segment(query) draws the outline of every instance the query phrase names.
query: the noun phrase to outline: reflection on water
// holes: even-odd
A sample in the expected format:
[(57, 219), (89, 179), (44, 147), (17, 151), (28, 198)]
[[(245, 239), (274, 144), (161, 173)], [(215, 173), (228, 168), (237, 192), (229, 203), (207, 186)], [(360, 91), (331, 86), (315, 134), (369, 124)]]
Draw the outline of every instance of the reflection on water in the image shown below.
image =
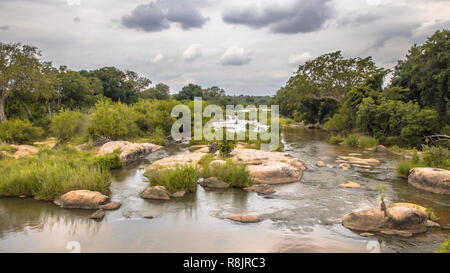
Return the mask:
[[(145, 160), (123, 170), (115, 172), (111, 187), (113, 200), (122, 202), (120, 210), (107, 212), (105, 219), (101, 223), (88, 219), (89, 211), (60, 209), (51, 203), (28, 199), (0, 198), (0, 252), (67, 252), (67, 242), (79, 241), (82, 252), (368, 252), (375, 243), (385, 252), (431, 252), (447, 237), (448, 230), (431, 231), (411, 238), (385, 237), (364, 238), (340, 225), (343, 215), (355, 210), (378, 206), (379, 202), (376, 185), (387, 185), (387, 202), (412, 202), (434, 209), (442, 225), (450, 225), (450, 197), (425, 192), (409, 186), (405, 180), (396, 178), (394, 169), (396, 157), (382, 156), (361, 149), (329, 144), (324, 141), (326, 135), (320, 131), (301, 128), (287, 128), (282, 131), (286, 151), (304, 161), (308, 168), (301, 182), (275, 186), (277, 192), (270, 196), (262, 196), (237, 189), (206, 191), (199, 186), (197, 193), (170, 202), (143, 200), (138, 195), (148, 184), (143, 174), (147, 165), (158, 158), (187, 151), (186, 145), (171, 145), (151, 155)], [(343, 171), (337, 168), (335, 162), (337, 155), (346, 155), (352, 152), (361, 153), (363, 157), (376, 157), (382, 161), (382, 168), (370, 171), (355, 170)], [(241, 224), (232, 222), (224, 218), (231, 213), (245, 213), (259, 215), (263, 221), (252, 224)], [(350, 180), (359, 183), (364, 187), (360, 189), (342, 189), (337, 186)], [(314, 165), (319, 158), (328, 166), (320, 169)], [(154, 215), (154, 219), (142, 218), (148, 214)]]

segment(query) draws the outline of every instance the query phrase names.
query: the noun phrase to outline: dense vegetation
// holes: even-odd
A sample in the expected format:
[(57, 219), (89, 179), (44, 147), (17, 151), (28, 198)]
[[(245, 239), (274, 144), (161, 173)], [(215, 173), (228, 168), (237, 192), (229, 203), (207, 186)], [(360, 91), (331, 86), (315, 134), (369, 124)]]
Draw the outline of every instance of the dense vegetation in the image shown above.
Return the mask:
[(151, 169), (144, 174), (149, 179), (152, 186), (164, 186), (169, 192), (173, 193), (177, 191), (184, 191), (187, 193), (192, 193), (197, 191), (197, 184), (199, 176), (199, 173), (197, 169), (191, 166), (178, 166), (175, 168), (155, 168)]
[(370, 57), (345, 59), (339, 51), (323, 55), (300, 66), (296, 74), (290, 78), (286, 86), (278, 91), (273, 102), (279, 104), (282, 115), (307, 123), (320, 123), (333, 135), (344, 136), (357, 132), (373, 137), (381, 144), (410, 146), (420, 148), (426, 141), (426, 136), (437, 134), (449, 134), (449, 89), (448, 80), (450, 72), (449, 67), (450, 50), (449, 29), (435, 32), (423, 45), (414, 45), (404, 60), (399, 61), (393, 72), (391, 84), (385, 85), (384, 80), (391, 71), (377, 67)]

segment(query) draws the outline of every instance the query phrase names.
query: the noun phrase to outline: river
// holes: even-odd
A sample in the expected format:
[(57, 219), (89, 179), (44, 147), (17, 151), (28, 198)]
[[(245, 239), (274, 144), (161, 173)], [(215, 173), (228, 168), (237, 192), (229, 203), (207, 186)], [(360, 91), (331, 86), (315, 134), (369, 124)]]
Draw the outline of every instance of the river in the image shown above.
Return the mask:
[[(120, 210), (106, 212), (106, 217), (100, 222), (88, 219), (91, 211), (61, 209), (51, 203), (30, 199), (0, 198), (0, 252), (70, 252), (74, 250), (84, 252), (370, 252), (374, 251), (389, 252), (433, 252), (449, 235), (450, 217), (450, 197), (421, 191), (408, 185), (406, 179), (398, 179), (395, 174), (396, 156), (381, 155), (361, 149), (326, 143), (326, 133), (316, 130), (310, 130), (300, 127), (283, 128), (283, 140), (286, 152), (304, 161), (308, 168), (300, 182), (275, 186), (276, 192), (268, 197), (235, 189), (216, 191), (206, 191), (199, 186), (198, 191), (179, 200), (153, 201), (141, 199), (138, 194), (148, 185), (143, 175), (146, 166), (156, 159), (175, 154), (187, 152), (187, 145), (171, 144), (130, 167), (114, 172), (111, 188), (112, 200), (122, 202)], [(446, 228), (407, 238), (387, 236), (364, 237), (343, 227), (340, 222), (344, 215), (356, 210), (379, 206), (378, 192), (374, 189), (378, 185), (387, 185), (386, 202), (410, 202), (434, 209), (435, 213), (439, 218), (438, 222)], [(364, 157), (375, 157), (382, 161), (382, 167), (371, 171), (354, 170), (344, 171), (334, 166), (337, 155), (346, 155), (354, 152), (362, 153)], [(259, 223), (243, 224), (224, 219), (229, 213), (242, 213), (258, 215), (263, 220)], [(359, 183), (364, 187), (360, 189), (344, 189), (337, 186), (350, 180)], [(315, 166), (316, 160), (323, 160), (328, 167), (319, 168)], [(148, 214), (154, 215), (153, 219), (143, 218)]]

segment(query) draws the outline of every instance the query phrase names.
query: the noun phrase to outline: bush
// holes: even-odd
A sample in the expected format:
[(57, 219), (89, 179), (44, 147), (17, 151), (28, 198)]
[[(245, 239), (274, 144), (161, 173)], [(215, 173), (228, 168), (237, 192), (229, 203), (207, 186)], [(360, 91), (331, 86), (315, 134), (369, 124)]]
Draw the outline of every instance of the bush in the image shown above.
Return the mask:
[(123, 167), (123, 164), (120, 158), (119, 153), (115, 151), (113, 154), (106, 155), (100, 156), (94, 159), (94, 164), (99, 167), (105, 170), (119, 169)]
[(214, 156), (212, 154), (204, 156), (198, 163), (202, 167), (201, 176), (204, 178), (215, 177), (229, 184), (234, 187), (240, 187), (238, 188), (247, 187), (253, 185), (253, 182), (251, 178), (246, 165), (242, 164), (237, 164), (233, 163), (230, 159), (226, 160), (225, 164), (218, 167), (214, 167), (212, 168), (208, 165), (214, 160)]
[(329, 142), (333, 144), (338, 144), (344, 141), (344, 139), (339, 137), (334, 136), (330, 136), (328, 139), (328, 143)]
[(43, 131), (41, 128), (33, 126), (28, 120), (11, 119), (0, 124), (0, 139), (7, 142), (12, 143), (25, 143), (30, 142), (37, 139), (43, 135)]
[(446, 169), (450, 169), (450, 151), (447, 149), (443, 147), (431, 147), (425, 146), (423, 149), (423, 161), (425, 165), (430, 167)]
[(225, 139), (225, 140), (219, 142), (218, 145), (218, 146), (221, 156), (225, 157), (229, 156), (230, 153), (234, 150), (235, 146), (234, 141), (228, 140)]
[(151, 143), (158, 145), (165, 145), (166, 143), (165, 134), (164, 136), (164, 131), (159, 127), (158, 126), (150, 136)]
[(37, 199), (44, 200), (53, 200), (57, 197), (69, 191), (83, 189), (108, 193), (109, 187), (110, 172), (99, 167), (94, 164), (93, 156), (88, 153), (62, 147), (57, 150), (43, 149), (35, 156), (18, 159), (5, 159), (0, 162), (0, 171), (3, 175), (0, 178), (0, 196), (21, 196), (19, 195), (33, 196)]
[(102, 136), (107, 137), (114, 140), (137, 136), (139, 132), (139, 129), (136, 124), (136, 113), (128, 106), (119, 102), (114, 103), (109, 100), (101, 100), (96, 103), (95, 110), (92, 117), (91, 125), (89, 129), (90, 133), (94, 138)]
[(51, 120), (50, 130), (55, 137), (62, 142), (67, 142), (73, 137), (81, 132), (83, 121), (83, 117), (81, 113), (73, 111), (62, 109), (59, 113), (54, 115)]
[(369, 148), (376, 147), (378, 143), (378, 142), (375, 138), (367, 136), (363, 136), (358, 139), (358, 146), (362, 148)]
[(188, 193), (192, 193), (197, 191), (197, 184), (199, 176), (199, 173), (197, 169), (191, 166), (178, 166), (175, 168), (165, 168), (161, 169), (157, 168), (151, 169), (144, 174), (149, 179), (152, 186), (156, 186), (158, 185), (163, 186), (171, 193), (182, 190)]
[(414, 164), (411, 160), (405, 160), (403, 159), (399, 161), (396, 168), (397, 172), (398, 175), (404, 177), (408, 177), (409, 173), (410, 170), (415, 167), (418, 167), (418, 164)]
[(448, 238), (447, 238), (445, 242), (435, 251), (438, 253), (450, 253), (450, 237)]
[(354, 135), (349, 135), (344, 138), (344, 140), (345, 144), (349, 146), (356, 147), (358, 146), (359, 140), (358, 142), (358, 137)]

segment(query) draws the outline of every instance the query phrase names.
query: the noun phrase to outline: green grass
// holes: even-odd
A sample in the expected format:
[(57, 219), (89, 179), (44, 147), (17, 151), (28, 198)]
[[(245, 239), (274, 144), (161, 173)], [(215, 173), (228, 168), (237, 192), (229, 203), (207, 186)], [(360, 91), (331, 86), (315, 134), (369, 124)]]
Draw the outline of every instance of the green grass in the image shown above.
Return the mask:
[(94, 164), (99, 167), (106, 170), (119, 169), (123, 167), (123, 164), (120, 158), (119, 153), (119, 149), (112, 154), (100, 156), (94, 158)]
[(361, 148), (372, 148), (377, 146), (378, 145), (378, 141), (374, 138), (369, 136), (361, 136), (363, 137), (359, 137), (358, 142), (358, 146)]
[(230, 159), (227, 159), (225, 164), (218, 167), (210, 167), (210, 164), (214, 159), (213, 155), (206, 155), (198, 162), (201, 167), (201, 176), (204, 178), (215, 177), (229, 184), (234, 187), (240, 187), (238, 188), (247, 187), (253, 185), (253, 182), (251, 178), (246, 165), (242, 164), (237, 164), (233, 163)]
[(17, 159), (5, 159), (0, 161), (0, 172), (3, 174), (0, 177), (0, 196), (18, 196), (22, 195), (31, 196), (41, 200), (53, 200), (57, 197), (69, 191), (83, 189), (108, 193), (110, 182), (110, 171), (98, 166), (94, 163), (94, 156), (86, 152), (80, 152), (74, 149), (63, 147), (58, 150), (43, 149), (37, 155), (25, 158)]
[(171, 193), (182, 190), (188, 193), (192, 193), (197, 191), (197, 184), (199, 176), (199, 171), (195, 168), (191, 166), (178, 166), (175, 168), (164, 168), (160, 169), (156, 168), (150, 170), (145, 173), (145, 176), (149, 179), (152, 186), (163, 186)]
[(333, 144), (338, 144), (344, 141), (344, 139), (340, 137), (335, 136), (331, 136), (326, 140), (329, 142)]
[(349, 146), (356, 147), (357, 147), (359, 143), (358, 138), (357, 136), (353, 135), (349, 135), (344, 138), (344, 140), (345, 144)]
[(450, 253), (450, 237), (448, 238), (447, 238), (445, 242), (435, 251), (438, 253)]
[(397, 167), (397, 173), (399, 176), (406, 177), (409, 175), (409, 171), (413, 168), (418, 167), (429, 167), (445, 169), (450, 170), (450, 152), (447, 148), (443, 147), (433, 147), (423, 146), (423, 159), (420, 158), (416, 150), (413, 151), (412, 159), (410, 160), (402, 159), (398, 162)]

